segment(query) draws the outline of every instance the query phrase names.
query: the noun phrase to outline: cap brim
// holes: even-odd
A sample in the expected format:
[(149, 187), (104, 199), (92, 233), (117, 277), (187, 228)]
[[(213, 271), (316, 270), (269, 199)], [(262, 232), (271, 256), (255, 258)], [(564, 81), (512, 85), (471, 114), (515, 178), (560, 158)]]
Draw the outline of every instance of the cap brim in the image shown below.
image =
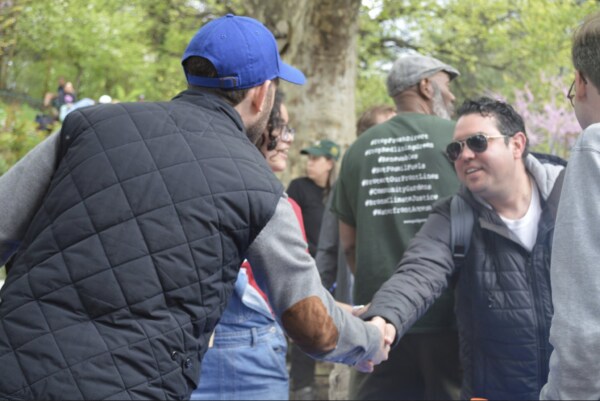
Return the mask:
[(303, 149), (299, 152), (302, 154), (308, 154), (318, 156), (323, 156), (327, 154), (326, 152), (319, 148), (310, 147), (308, 148)]
[(450, 77), (450, 80), (452, 80), (460, 75), (459, 71), (455, 69), (452, 67), (449, 66), (443, 69)]
[(301, 85), (305, 83), (306, 79), (303, 73), (299, 70), (283, 62), (281, 62), (279, 70), (279, 78), (294, 84)]

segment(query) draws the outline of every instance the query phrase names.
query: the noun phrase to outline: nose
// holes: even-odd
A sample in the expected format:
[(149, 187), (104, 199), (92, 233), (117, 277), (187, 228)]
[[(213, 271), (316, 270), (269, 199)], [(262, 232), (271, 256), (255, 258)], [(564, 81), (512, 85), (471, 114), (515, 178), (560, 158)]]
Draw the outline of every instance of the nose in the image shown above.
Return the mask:
[(475, 152), (470, 149), (465, 143), (462, 147), (461, 153), (460, 154), (458, 160), (464, 159), (465, 160), (470, 160), (474, 158), (475, 158)]
[(449, 90), (448, 89), (449, 98), (452, 103), (454, 103), (456, 99), (453, 93)]

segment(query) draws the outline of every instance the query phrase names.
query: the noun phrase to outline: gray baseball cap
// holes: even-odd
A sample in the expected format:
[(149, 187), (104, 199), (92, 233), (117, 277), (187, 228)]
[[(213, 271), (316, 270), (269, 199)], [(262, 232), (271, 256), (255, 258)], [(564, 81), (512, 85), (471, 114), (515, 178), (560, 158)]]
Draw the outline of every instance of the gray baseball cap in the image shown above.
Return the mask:
[(418, 54), (413, 54), (406, 56), (402, 56), (395, 61), (388, 76), (387, 81), (388, 94), (393, 97), (421, 81), (421, 80), (431, 76), (440, 71), (443, 71), (449, 74), (451, 80), (460, 75), (459, 71), (450, 65), (446, 64), (435, 58)]

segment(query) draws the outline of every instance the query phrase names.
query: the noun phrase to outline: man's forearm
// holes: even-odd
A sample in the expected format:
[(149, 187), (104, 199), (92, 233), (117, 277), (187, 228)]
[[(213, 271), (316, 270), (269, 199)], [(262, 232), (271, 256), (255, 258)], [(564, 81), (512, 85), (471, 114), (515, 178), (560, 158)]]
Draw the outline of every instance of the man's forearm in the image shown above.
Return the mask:
[(340, 220), (339, 223), (339, 228), (340, 238), (348, 266), (353, 274), (356, 274), (356, 228), (347, 224)]
[(358, 319), (338, 306), (332, 296), (322, 285), (314, 261), (306, 251), (298, 223), (286, 199), (283, 199), (279, 204), (273, 218), (264, 228), (248, 250), (248, 259), (252, 265), (258, 284), (268, 289), (269, 301), (289, 336), (306, 352), (316, 358), (353, 365), (359, 362), (372, 359), (376, 360), (384, 354), (382, 336), (379, 329)]

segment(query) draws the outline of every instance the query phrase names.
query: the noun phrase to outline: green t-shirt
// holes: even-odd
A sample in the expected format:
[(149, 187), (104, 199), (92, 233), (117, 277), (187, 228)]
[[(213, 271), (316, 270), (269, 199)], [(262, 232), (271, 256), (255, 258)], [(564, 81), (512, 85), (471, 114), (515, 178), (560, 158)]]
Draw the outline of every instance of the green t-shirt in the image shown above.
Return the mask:
[[(445, 148), (452, 140), (455, 122), (428, 115), (415, 113), (403, 113), (382, 124), (373, 127), (361, 135), (345, 153), (333, 200), (332, 211), (344, 222), (356, 228), (356, 268), (354, 294), (354, 303), (365, 304), (370, 302), (374, 294), (393, 273), (410, 241), (426, 220), (434, 202), (457, 192), (459, 184), (453, 167), (444, 154)], [(413, 327), (413, 332), (428, 331), (454, 326), (453, 301), (452, 293), (447, 291)]]

